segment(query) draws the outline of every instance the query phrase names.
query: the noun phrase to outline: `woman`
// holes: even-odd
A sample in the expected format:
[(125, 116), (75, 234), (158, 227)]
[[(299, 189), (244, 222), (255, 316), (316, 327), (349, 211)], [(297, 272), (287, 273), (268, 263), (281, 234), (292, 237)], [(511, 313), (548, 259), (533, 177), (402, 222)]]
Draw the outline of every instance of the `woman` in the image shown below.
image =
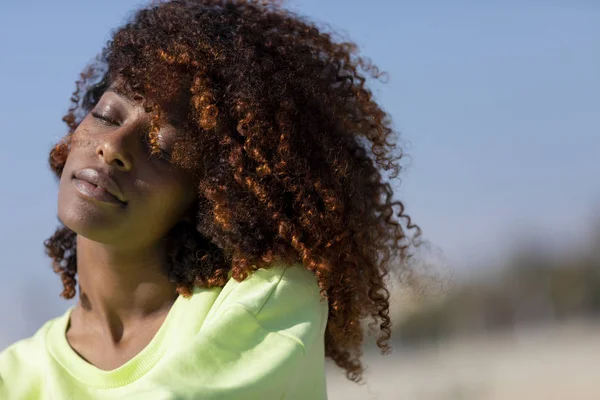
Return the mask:
[[(44, 245), (63, 284), (62, 297), (69, 299), (78, 294), (78, 303), (62, 316), (46, 322), (34, 336), (16, 343), (0, 354), (0, 399), (326, 399), (324, 356), (328, 356), (355, 381), (362, 379), (361, 349), (364, 319), (379, 327), (378, 347), (387, 352), (390, 328), (387, 276), (404, 268), (408, 252), (420, 233), (393, 195), (380, 170), (399, 171), (389, 119), (371, 96), (360, 70), (376, 78), (379, 70), (356, 55), (354, 43), (338, 43), (307, 20), (265, 2), (209, 0), (176, 0), (154, 4), (137, 12), (129, 23), (117, 30), (99, 57), (82, 75), (65, 119), (70, 131), (50, 152), (49, 162), (59, 179), (58, 215), (62, 225)], [(398, 219), (394, 219), (394, 205), (399, 207)]]

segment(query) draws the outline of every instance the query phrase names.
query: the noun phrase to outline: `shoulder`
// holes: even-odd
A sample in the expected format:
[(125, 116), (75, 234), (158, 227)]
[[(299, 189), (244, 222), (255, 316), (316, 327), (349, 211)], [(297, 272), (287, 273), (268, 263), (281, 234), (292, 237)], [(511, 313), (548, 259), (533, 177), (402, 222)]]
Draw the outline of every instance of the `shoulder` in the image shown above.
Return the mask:
[(262, 268), (257, 270), (243, 281), (239, 282), (232, 279), (226, 284), (216, 301), (207, 320), (213, 320), (234, 309), (241, 310), (250, 315), (263, 328), (267, 331), (280, 333), (291, 337), (304, 345), (315, 340), (318, 336), (323, 334), (328, 314), (328, 306), (327, 299), (321, 297), (318, 282), (314, 273), (308, 270), (301, 264), (276, 264), (268, 268)]
[(328, 304), (326, 299), (322, 299), (316, 277), (301, 265), (273, 265), (269, 268), (257, 270), (241, 282), (230, 279), (218, 294), (200, 328), (195, 334), (191, 343), (175, 353), (177, 368), (182, 371), (193, 371), (191, 378), (195, 382), (202, 382), (203, 398), (211, 399), (232, 398), (256, 399), (273, 398), (325, 398), (324, 345), (324, 328), (327, 318)]
[(244, 280), (239, 282), (231, 278), (223, 288), (219, 297), (222, 304), (235, 303), (242, 303), (251, 311), (258, 313), (265, 304), (283, 296), (285, 300), (292, 300), (284, 297), (301, 297), (307, 300), (320, 298), (319, 289), (315, 274), (308, 270), (299, 264), (276, 264), (267, 268), (261, 268), (255, 271)]
[(45, 344), (47, 331), (61, 318), (55, 318), (48, 321), (32, 336), (18, 341), (8, 347), (0, 352), (0, 394), (8, 392), (13, 395), (15, 390), (19, 391), (26, 390), (35, 390), (39, 380), (43, 374), (45, 359), (47, 353)]
[(44, 350), (45, 337), (46, 333), (50, 327), (57, 319), (52, 319), (43, 324), (33, 336), (19, 340), (0, 352), (0, 372), (2, 367), (8, 364), (14, 365), (32, 360), (30, 356)]

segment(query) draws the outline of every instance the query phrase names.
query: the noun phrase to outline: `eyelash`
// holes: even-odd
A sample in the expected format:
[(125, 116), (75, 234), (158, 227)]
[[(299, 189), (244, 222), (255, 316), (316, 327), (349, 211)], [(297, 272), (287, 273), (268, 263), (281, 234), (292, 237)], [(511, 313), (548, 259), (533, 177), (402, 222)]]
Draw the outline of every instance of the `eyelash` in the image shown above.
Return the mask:
[[(115, 120), (106, 115), (100, 114), (95, 112), (91, 112), (91, 115), (102, 123), (106, 125), (115, 125), (119, 126), (120, 124)], [(169, 161), (171, 157), (171, 154), (167, 151), (161, 148), (159, 148), (159, 152), (158, 157), (164, 160)], [(145, 142), (147, 142), (147, 139), (145, 139)]]
[(159, 148), (159, 158), (160, 158), (166, 161), (170, 161), (171, 158), (171, 154), (165, 150), (161, 148)]
[(106, 115), (100, 114), (95, 112), (91, 112), (92, 116), (95, 118), (108, 125), (120, 125), (117, 121), (113, 119)]
[[(169, 161), (171, 157), (171, 154), (167, 151), (159, 147), (158, 150), (159, 150), (158, 157), (159, 158), (164, 160)], [(144, 144), (150, 149), (150, 144), (149, 140), (148, 133), (144, 133), (143, 140), (144, 140)]]

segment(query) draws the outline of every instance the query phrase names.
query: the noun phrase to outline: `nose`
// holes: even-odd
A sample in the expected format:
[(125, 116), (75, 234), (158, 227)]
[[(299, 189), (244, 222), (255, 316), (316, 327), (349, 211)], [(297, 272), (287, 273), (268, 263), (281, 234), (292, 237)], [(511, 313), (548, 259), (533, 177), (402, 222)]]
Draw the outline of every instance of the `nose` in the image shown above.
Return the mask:
[(123, 129), (119, 129), (105, 136), (103, 141), (96, 146), (96, 154), (102, 158), (106, 164), (110, 165), (119, 170), (126, 171), (130, 171), (134, 165), (131, 146), (133, 145), (132, 132), (126, 132), (125, 126)]

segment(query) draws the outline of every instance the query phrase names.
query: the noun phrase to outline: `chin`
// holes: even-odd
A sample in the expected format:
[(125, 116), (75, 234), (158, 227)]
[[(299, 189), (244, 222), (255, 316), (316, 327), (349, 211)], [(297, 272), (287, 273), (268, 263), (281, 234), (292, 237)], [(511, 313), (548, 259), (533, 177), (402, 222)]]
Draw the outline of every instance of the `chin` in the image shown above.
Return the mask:
[(105, 243), (114, 243), (121, 240), (119, 232), (121, 232), (125, 222), (123, 216), (111, 209), (80, 197), (75, 194), (65, 190), (59, 190), (58, 203), (58, 217), (62, 224), (79, 235), (94, 241)]

